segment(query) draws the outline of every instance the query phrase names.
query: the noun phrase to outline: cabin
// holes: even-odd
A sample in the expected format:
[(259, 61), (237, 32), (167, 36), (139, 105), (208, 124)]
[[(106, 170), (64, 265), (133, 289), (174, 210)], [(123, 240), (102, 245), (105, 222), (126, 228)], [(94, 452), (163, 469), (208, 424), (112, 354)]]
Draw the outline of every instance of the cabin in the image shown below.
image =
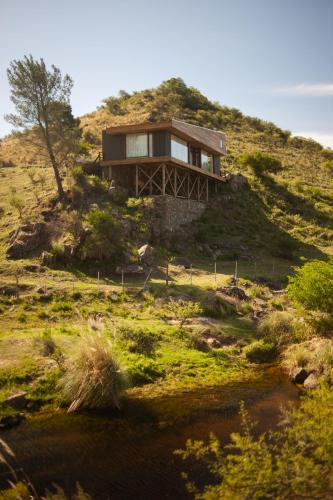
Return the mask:
[(221, 174), (221, 156), (226, 155), (226, 139), (224, 133), (173, 119), (163, 122), (150, 122), (132, 125), (125, 125), (110, 127), (103, 131), (102, 138), (102, 153), (94, 164), (87, 169), (113, 182), (115, 186), (121, 186), (127, 189), (130, 194), (138, 197), (150, 195), (168, 195), (178, 198), (190, 199), (205, 202), (209, 200), (210, 194), (217, 192), (219, 185), (226, 180)]

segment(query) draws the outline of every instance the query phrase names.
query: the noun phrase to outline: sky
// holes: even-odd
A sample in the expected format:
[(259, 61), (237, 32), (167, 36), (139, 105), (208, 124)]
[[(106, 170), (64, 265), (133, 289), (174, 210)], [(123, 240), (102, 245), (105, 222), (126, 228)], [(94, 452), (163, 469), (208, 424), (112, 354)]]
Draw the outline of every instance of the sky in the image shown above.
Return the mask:
[(4, 119), (4, 114), (13, 112), (6, 72), (10, 61), (31, 54), (36, 58), (43, 58), (48, 66), (53, 64), (75, 79), (71, 102), (74, 114), (78, 116), (95, 110), (104, 98), (117, 94), (120, 89), (131, 91), (154, 87), (170, 77), (181, 77), (187, 84), (195, 87), (212, 100), (239, 109), (244, 113), (271, 121), (295, 134), (314, 138), (326, 146), (333, 147), (333, 0), (57, 0), (0, 0), (0, 138), (13, 129)]

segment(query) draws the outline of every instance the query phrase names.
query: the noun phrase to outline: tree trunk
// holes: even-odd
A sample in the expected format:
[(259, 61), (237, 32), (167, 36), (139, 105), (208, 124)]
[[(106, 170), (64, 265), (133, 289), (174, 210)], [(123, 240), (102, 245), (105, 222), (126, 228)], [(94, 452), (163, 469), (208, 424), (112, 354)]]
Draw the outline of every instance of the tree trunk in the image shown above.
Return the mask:
[(43, 132), (47, 149), (51, 163), (52, 167), (53, 167), (55, 179), (56, 180), (57, 188), (60, 200), (64, 200), (66, 197), (63, 187), (58, 165), (52, 148), (48, 131), (48, 124), (46, 121), (45, 125), (45, 129), (41, 127)]
[(60, 199), (64, 199), (65, 197), (65, 193), (63, 188), (62, 181), (57, 163), (54, 156), (51, 146), (47, 143), (47, 147), (51, 163), (53, 168), (57, 186), (58, 193)]

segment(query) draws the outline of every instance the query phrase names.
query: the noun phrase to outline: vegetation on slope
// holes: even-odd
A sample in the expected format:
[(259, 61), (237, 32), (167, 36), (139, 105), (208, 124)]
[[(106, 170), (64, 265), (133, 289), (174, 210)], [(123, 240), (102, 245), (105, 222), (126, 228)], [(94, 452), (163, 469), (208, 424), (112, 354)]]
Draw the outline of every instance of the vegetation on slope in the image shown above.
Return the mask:
[[(239, 172), (247, 178), (248, 186), (243, 188), (241, 196), (234, 195), (234, 203), (230, 206), (228, 231), (234, 229), (239, 234), (251, 226), (251, 233), (254, 238), (264, 222), (282, 236), (320, 247), (326, 253), (332, 252), (332, 170), (333, 152), (325, 149), (314, 141), (297, 137), (291, 137), (289, 132), (282, 130), (271, 123), (243, 115), (239, 110), (211, 102), (196, 89), (189, 87), (179, 78), (174, 78), (162, 83), (159, 87), (129, 94), (121, 90), (118, 97), (105, 98), (103, 105), (96, 111), (80, 118), (83, 136), (90, 149), (92, 159), (101, 148), (101, 130), (107, 126), (128, 123), (134, 123), (147, 120), (156, 121), (175, 117), (197, 125), (214, 128), (225, 131), (227, 135), (228, 154), (223, 161), (222, 168), (235, 173)], [(8, 164), (15, 164), (19, 168), (46, 165), (33, 148), (22, 147), (22, 135), (14, 133), (1, 141), (0, 160)], [(258, 155), (258, 151), (279, 163), (280, 168), (274, 170), (254, 171), (245, 155)], [(251, 207), (254, 217), (248, 217), (245, 209), (243, 213), (240, 206), (245, 194), (247, 208)], [(239, 227), (239, 215), (230, 217), (232, 211), (242, 211), (243, 223)], [(261, 233), (258, 239), (264, 243), (270, 240), (270, 235), (266, 239)], [(221, 211), (217, 224), (226, 225), (228, 221), (222, 221)], [(5, 214), (8, 210), (5, 199), (1, 204)], [(9, 170), (1, 170), (5, 176)], [(228, 189), (225, 189), (225, 199), (228, 195)]]

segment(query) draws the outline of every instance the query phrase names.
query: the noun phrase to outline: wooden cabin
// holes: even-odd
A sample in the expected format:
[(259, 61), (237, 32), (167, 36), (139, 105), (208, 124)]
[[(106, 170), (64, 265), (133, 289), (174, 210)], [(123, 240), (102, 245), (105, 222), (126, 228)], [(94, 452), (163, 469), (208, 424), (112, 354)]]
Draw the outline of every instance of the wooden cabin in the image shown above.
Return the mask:
[(226, 154), (226, 139), (223, 133), (173, 119), (169, 121), (154, 123), (149, 122), (140, 124), (110, 127), (103, 131), (102, 144), (103, 148), (101, 158), (94, 168), (91, 164), (89, 170), (94, 172), (122, 187), (126, 188), (130, 194), (137, 196), (156, 195), (166, 195), (202, 201), (208, 201), (210, 193), (217, 192), (219, 184), (225, 180), (221, 175), (220, 166), (220, 157)]

